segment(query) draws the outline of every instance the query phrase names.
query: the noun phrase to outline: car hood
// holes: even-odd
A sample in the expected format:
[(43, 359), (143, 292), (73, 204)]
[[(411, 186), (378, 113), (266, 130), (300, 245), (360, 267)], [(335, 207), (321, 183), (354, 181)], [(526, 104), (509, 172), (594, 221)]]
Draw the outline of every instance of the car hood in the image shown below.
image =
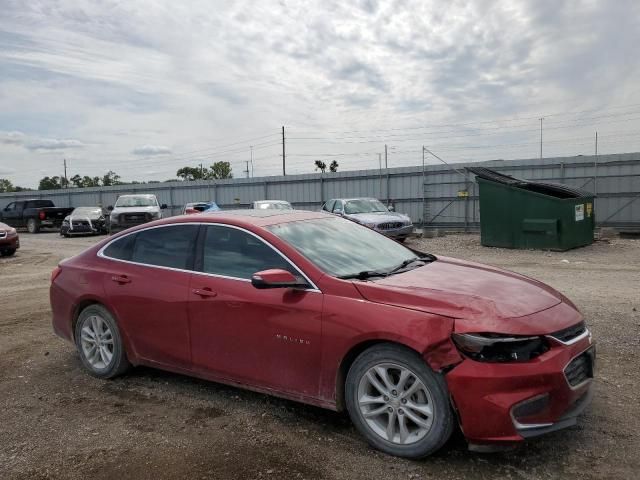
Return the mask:
[(151, 213), (160, 211), (160, 208), (157, 206), (153, 206), (143, 207), (135, 206), (133, 207), (117, 207), (113, 209), (111, 213), (125, 213), (129, 212), (136, 213), (142, 213), (149, 212)]
[(409, 220), (408, 216), (395, 212), (370, 212), (372, 213), (349, 214), (345, 214), (345, 217), (355, 220), (362, 223), (372, 223), (395, 222), (401, 221), (402, 222)]
[(490, 266), (438, 256), (438, 260), (421, 267), (371, 282), (353, 282), (361, 295), (369, 301), (414, 309), (458, 319), (482, 322), (512, 319), (533, 314), (560, 304), (564, 297), (552, 288), (540, 282), (518, 274)]

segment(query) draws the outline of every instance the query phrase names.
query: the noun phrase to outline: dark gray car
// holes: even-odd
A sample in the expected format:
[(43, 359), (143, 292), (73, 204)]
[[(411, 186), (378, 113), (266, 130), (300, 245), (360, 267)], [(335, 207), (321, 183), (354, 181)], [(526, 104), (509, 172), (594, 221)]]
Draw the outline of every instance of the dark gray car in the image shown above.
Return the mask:
[(380, 233), (402, 242), (414, 231), (414, 227), (410, 218), (406, 215), (396, 212), (389, 208), (385, 207), (383, 203), (374, 198), (348, 198), (344, 199), (332, 199), (328, 201), (322, 206), (322, 210), (344, 217), (366, 226)]

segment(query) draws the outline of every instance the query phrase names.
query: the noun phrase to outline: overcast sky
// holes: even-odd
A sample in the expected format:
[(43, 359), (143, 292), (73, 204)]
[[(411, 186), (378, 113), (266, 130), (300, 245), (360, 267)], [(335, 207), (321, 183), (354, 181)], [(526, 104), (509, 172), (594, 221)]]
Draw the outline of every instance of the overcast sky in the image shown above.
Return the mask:
[(312, 173), (314, 160), (338, 160), (342, 169), (378, 168), (378, 154), (389, 144), (389, 166), (420, 165), (423, 143), (448, 161), (538, 157), (541, 115), (545, 156), (592, 154), (594, 131), (599, 131), (601, 153), (640, 151), (640, 2), (636, 0), (596, 1), (433, 1), (423, 0), (373, 1), (170, 1), (0, 0), (0, 175), (21, 186), (36, 187), (41, 176), (61, 174), (64, 157), (69, 162), (69, 174), (101, 175), (111, 168), (127, 180), (167, 180), (180, 166), (229, 160), (236, 176), (241, 176), (254, 145), (254, 175), (277, 175), (281, 170), (280, 127), (286, 126), (288, 173)]

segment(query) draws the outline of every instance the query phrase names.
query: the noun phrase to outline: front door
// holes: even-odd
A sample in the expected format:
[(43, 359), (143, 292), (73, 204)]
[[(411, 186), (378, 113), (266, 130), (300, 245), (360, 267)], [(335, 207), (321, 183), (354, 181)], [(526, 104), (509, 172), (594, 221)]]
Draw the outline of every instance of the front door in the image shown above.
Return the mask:
[(213, 372), (225, 378), (242, 383), (315, 396), (318, 392), (321, 344), (321, 319), (323, 294), (314, 290), (273, 289), (259, 290), (252, 286), (250, 278), (253, 273), (270, 268), (284, 268), (299, 276), (303, 275), (269, 245), (249, 232), (228, 226), (211, 225), (205, 227), (201, 265), (198, 266), (202, 273), (193, 273), (190, 291), (189, 312), (192, 336), (191, 344), (194, 368)]

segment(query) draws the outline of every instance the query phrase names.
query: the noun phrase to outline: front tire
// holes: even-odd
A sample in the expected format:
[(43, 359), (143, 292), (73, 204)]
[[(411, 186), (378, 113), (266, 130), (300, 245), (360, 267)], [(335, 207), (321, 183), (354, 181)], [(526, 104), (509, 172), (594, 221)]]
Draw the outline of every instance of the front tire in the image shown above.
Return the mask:
[(34, 218), (29, 218), (27, 222), (27, 229), (29, 233), (34, 234), (38, 233), (40, 230), (40, 225), (38, 221)]
[(345, 388), (347, 409), (354, 425), (372, 446), (388, 454), (409, 458), (419, 458), (429, 455), (442, 447), (452, 434), (454, 426), (454, 415), (450, 405), (445, 381), (441, 375), (433, 372), (417, 353), (400, 345), (385, 344), (372, 347), (365, 351), (355, 360), (348, 373)]
[(107, 309), (100, 305), (96, 304), (87, 307), (79, 314), (75, 330), (75, 343), (83, 365), (90, 374), (99, 378), (109, 379), (123, 374), (130, 366), (124, 347), (117, 323)]
[(0, 251), (0, 255), (8, 257), (14, 255), (16, 251), (16, 249), (8, 249)]

